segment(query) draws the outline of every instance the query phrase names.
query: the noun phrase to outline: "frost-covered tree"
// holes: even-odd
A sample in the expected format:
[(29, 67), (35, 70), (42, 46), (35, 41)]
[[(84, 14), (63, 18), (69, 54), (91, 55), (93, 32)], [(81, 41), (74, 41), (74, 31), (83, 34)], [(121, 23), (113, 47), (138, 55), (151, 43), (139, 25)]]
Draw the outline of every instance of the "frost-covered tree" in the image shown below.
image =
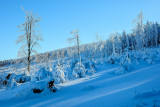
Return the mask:
[(133, 30), (133, 32), (136, 36), (136, 49), (138, 50), (139, 49), (144, 48), (144, 39), (143, 26), (143, 14), (141, 9), (141, 12), (133, 22), (136, 23), (136, 26)]
[(99, 43), (100, 39), (98, 32), (97, 31), (96, 38), (97, 43)]
[(112, 45), (113, 51), (112, 55), (113, 54), (114, 56), (116, 52), (115, 45), (115, 38), (116, 38), (114, 34), (109, 35), (111, 36)]
[(71, 43), (72, 42), (76, 42), (77, 58), (79, 63), (79, 70), (80, 68), (81, 63), (80, 50), (80, 41), (79, 37), (78, 30), (74, 30), (69, 33), (75, 35), (71, 38), (68, 38), (68, 42)]
[(65, 81), (65, 76), (64, 72), (66, 71), (63, 70), (63, 66), (61, 65), (57, 65), (55, 71), (53, 71), (53, 76), (56, 84), (57, 83), (64, 83)]
[(71, 43), (72, 42), (76, 42), (77, 51), (78, 59), (80, 58), (80, 46), (79, 48), (80, 44), (80, 40), (79, 37), (78, 30), (74, 30), (69, 33), (75, 35), (71, 38), (68, 38), (68, 42)]
[(140, 24), (141, 28), (142, 31), (143, 27), (143, 17), (142, 8), (140, 14), (137, 15), (136, 19), (133, 20), (133, 23)]
[(27, 69), (29, 74), (30, 72), (31, 56), (33, 53), (37, 53), (38, 52), (34, 49), (39, 45), (39, 41), (42, 41), (42, 39), (40, 35), (38, 35), (38, 31), (36, 31), (36, 25), (40, 20), (40, 18), (35, 16), (32, 11), (26, 11), (25, 14), (26, 14), (25, 18), (25, 22), (21, 25), (18, 26), (18, 27), (20, 30), (21, 31), (25, 33), (21, 35), (20, 34), (16, 42), (18, 43), (16, 44), (22, 43), (22, 45), (19, 52), (18, 53), (19, 56), (27, 56)]

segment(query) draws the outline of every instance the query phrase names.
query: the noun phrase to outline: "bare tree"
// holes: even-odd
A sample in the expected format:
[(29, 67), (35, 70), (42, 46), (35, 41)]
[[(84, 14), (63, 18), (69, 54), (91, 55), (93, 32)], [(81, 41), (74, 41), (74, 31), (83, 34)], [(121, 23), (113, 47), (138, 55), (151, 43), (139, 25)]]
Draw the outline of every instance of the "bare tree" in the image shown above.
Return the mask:
[(22, 45), (18, 53), (18, 56), (25, 57), (23, 56), (27, 56), (27, 68), (29, 74), (30, 72), (31, 56), (34, 52), (35, 55), (37, 52), (35, 49), (38, 45), (39, 47), (39, 43), (37, 42), (42, 41), (42, 39), (40, 35), (39, 36), (39, 31), (36, 31), (37, 26), (36, 25), (40, 20), (40, 18), (35, 16), (32, 11), (26, 11), (25, 14), (26, 14), (25, 18), (25, 22), (21, 25), (18, 26), (18, 27), (20, 30), (21, 31), (25, 33), (23, 35), (19, 35), (19, 36), (16, 42), (17, 44), (22, 43)]
[(138, 15), (136, 19), (133, 20), (133, 24), (134, 23), (138, 24), (139, 23), (141, 27), (142, 30), (143, 26), (143, 17), (142, 8), (141, 11), (139, 15)]
[(99, 42), (99, 35), (97, 31), (96, 38), (98, 44)]
[(75, 41), (77, 45), (77, 49), (78, 59), (80, 59), (80, 50), (79, 43), (80, 45), (79, 41), (80, 43), (79, 38), (78, 30), (74, 30), (70, 32), (70, 34), (74, 34), (75, 35), (71, 38), (68, 38), (68, 42), (70, 43)]
[(135, 35), (139, 35), (137, 36), (136, 37), (136, 41), (137, 47), (136, 48), (140, 47), (138, 48), (144, 48), (144, 50), (146, 50), (145, 47), (145, 39), (143, 25), (143, 17), (142, 8), (141, 11), (139, 15), (138, 14), (137, 18), (133, 20), (133, 23), (136, 23), (136, 28), (133, 29), (133, 30), (135, 34)]

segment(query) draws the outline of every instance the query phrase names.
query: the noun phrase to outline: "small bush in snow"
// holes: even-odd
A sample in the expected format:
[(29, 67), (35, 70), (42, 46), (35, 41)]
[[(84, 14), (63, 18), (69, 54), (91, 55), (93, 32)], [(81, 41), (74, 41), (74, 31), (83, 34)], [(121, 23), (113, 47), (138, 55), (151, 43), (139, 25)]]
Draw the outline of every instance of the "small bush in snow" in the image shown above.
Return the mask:
[(94, 74), (96, 70), (95, 69), (95, 63), (93, 62), (89, 62), (89, 66), (87, 70), (87, 73), (92, 75), (93, 74)]
[(14, 75), (14, 80), (18, 83), (23, 83), (31, 81), (31, 76), (28, 76), (24, 74), (18, 74), (20, 75), (11, 74)]
[(79, 78), (78, 77), (77, 73), (75, 73), (74, 69), (73, 71), (71, 77), (73, 79)]
[(53, 70), (51, 68), (47, 67), (40, 67), (40, 70), (36, 72), (32, 75), (32, 79), (30, 80), (35, 81), (39, 81), (47, 78), (48, 77), (52, 77), (53, 76), (51, 72)]
[(155, 50), (151, 51), (151, 50), (147, 52), (146, 51), (146, 56), (147, 56), (146, 60), (148, 64), (155, 64), (155, 63), (160, 61), (160, 52)]
[(65, 81), (65, 75), (63, 70), (61, 66), (59, 65), (57, 66), (55, 71), (53, 71), (53, 76), (55, 83), (64, 83)]
[(11, 83), (11, 87), (13, 87), (17, 86), (17, 82), (13, 79)]
[[(2, 75), (1, 73), (0, 84), (0, 88), (8, 88), (14, 86), (16, 86), (17, 82), (16, 84), (16, 81), (14, 81), (14, 76), (15, 78), (14, 74), (10, 73), (3, 73)], [(14, 83), (15, 84), (12, 83), (13, 81)]]
[(113, 64), (117, 64), (118, 62), (117, 56), (116, 58), (114, 55), (112, 55), (107, 59), (107, 63)]
[(25, 81), (24, 75), (22, 74), (17, 75), (15, 77), (15, 81), (18, 83), (24, 83)]
[(95, 68), (92, 66), (87, 70), (89, 75), (90, 73), (91, 75), (95, 73)]
[(123, 55), (125, 56), (122, 56), (121, 61), (121, 67), (115, 71), (115, 74), (122, 74), (126, 73), (130, 71), (130, 67), (131, 61), (127, 55)]
[(74, 70), (73, 70), (76, 76), (76, 74), (77, 74), (79, 78), (85, 77), (85, 74), (87, 70), (86, 70), (84, 65), (78, 62), (75, 66)]

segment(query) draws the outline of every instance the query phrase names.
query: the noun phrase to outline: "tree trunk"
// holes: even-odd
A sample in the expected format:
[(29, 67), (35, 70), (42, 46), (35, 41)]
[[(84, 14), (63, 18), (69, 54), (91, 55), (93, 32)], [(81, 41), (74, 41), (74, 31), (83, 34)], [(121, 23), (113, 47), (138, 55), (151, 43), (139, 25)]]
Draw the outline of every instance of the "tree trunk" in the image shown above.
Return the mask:
[(28, 62), (27, 60), (28, 64), (28, 73), (30, 73), (30, 67), (31, 59), (30, 61), (31, 49), (31, 23), (28, 24), (29, 32), (29, 33), (28, 37), (29, 35), (28, 40)]

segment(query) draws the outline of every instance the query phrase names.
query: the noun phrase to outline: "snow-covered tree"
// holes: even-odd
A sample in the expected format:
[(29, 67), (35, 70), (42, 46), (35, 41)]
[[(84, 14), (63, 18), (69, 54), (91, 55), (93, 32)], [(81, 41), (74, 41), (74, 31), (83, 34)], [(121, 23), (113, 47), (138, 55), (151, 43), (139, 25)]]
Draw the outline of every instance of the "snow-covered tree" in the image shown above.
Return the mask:
[(78, 62), (79, 63), (76, 63), (74, 70), (73, 68), (73, 73), (75, 73), (75, 75), (76, 75), (80, 78), (85, 77), (86, 71), (88, 70), (86, 70), (84, 65)]
[(70, 42), (76, 42), (76, 45), (77, 49), (76, 47), (77, 51), (77, 56), (79, 60), (80, 58), (80, 49), (79, 45), (80, 47), (80, 42), (79, 37), (78, 30), (74, 30), (69, 33), (75, 35), (71, 38), (68, 38), (68, 42), (72, 43)]
[(53, 75), (55, 83), (64, 83), (65, 81), (65, 76), (64, 72), (66, 71), (64, 71), (62, 66), (61, 65), (57, 65), (55, 71), (53, 71)]
[(18, 26), (20, 30), (21, 31), (25, 33), (23, 35), (19, 35), (19, 36), (16, 42), (18, 43), (16, 44), (22, 43), (23, 45), (21, 47), (19, 52), (18, 53), (19, 56), (27, 56), (27, 68), (29, 74), (30, 72), (31, 56), (33, 53), (37, 53), (38, 52), (34, 49), (40, 44), (37, 42), (42, 41), (42, 39), (40, 35), (39, 36), (37, 31), (36, 30), (36, 26), (35, 28), (36, 24), (40, 21), (40, 18), (35, 16), (32, 11), (26, 11), (25, 14), (26, 14), (25, 18), (25, 22), (22, 25)]

